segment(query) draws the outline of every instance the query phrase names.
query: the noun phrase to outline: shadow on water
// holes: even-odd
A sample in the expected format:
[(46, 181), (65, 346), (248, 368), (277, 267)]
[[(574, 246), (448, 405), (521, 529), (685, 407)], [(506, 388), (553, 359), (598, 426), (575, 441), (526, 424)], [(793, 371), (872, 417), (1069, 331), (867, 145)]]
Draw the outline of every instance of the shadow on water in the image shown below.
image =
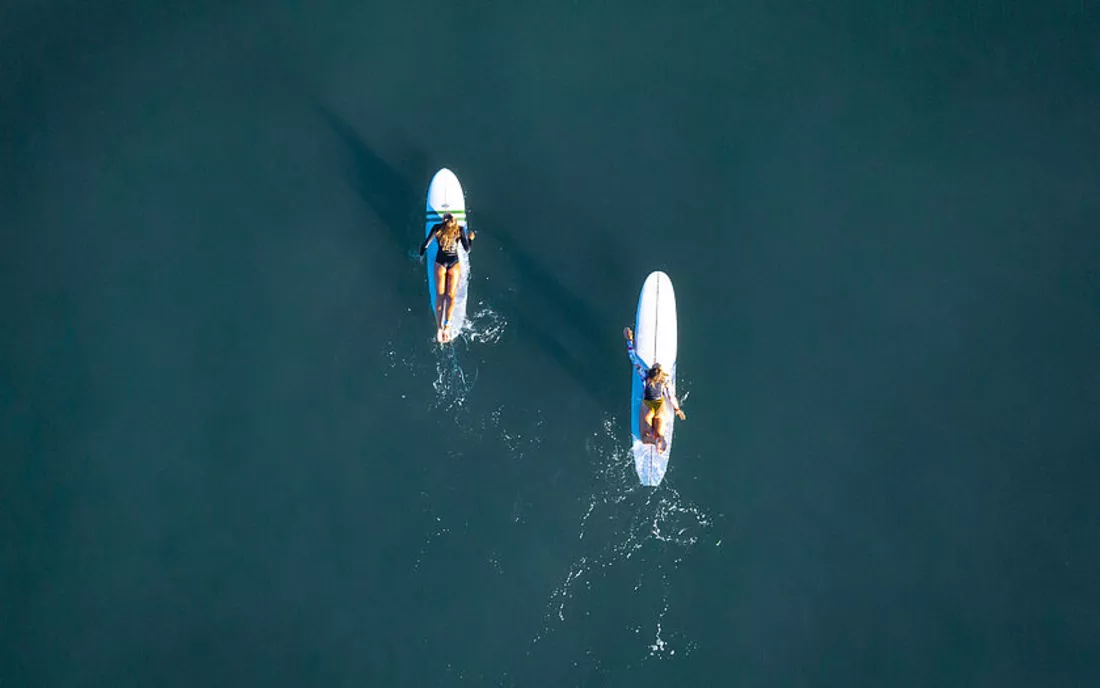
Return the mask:
[(478, 212), (478, 226), (487, 227), (484, 237), (498, 244), (515, 268), (519, 292), (525, 296), (525, 304), (513, 315), (518, 327), (539, 341), (542, 350), (585, 387), (586, 391), (602, 406), (613, 408), (616, 400), (612, 386), (598, 382), (610, 379), (609, 374), (620, 361), (613, 356), (618, 328), (602, 320), (585, 300), (567, 288), (549, 267), (505, 230), (506, 223), (497, 222), (490, 212)]
[(375, 212), (389, 231), (391, 239), (406, 251), (417, 248), (421, 237), (421, 227), (418, 221), (421, 217), (420, 209), (423, 203), (421, 195), (408, 180), (364, 143), (350, 124), (323, 106), (317, 105), (316, 110), (347, 148), (352, 157), (354, 188), (359, 195)]
[[(496, 223), (490, 215), (479, 210), (474, 217), (477, 227), (489, 229), (477, 239), (481, 244), (496, 242), (515, 268), (515, 290), (525, 301), (523, 306), (514, 308), (507, 316), (513, 322), (518, 336), (531, 342), (579, 384), (600, 406), (613, 407), (617, 400), (612, 385), (605, 383), (618, 360), (613, 355), (618, 328), (602, 323), (585, 300), (566, 288), (550, 269), (509, 234), (501, 229), (506, 223)], [(407, 178), (385, 161), (358, 135), (350, 124), (324, 106), (316, 105), (317, 112), (348, 149), (352, 157), (355, 188), (360, 197), (374, 210), (385, 225), (392, 240), (407, 251), (416, 249), (419, 239), (419, 218), (430, 170), (418, 170), (425, 181), (424, 189), (410, 184)], [(427, 155), (418, 155), (419, 160), (429, 160)]]
[[(544, 265), (533, 255), (524, 250), (508, 233), (504, 232), (497, 226), (491, 236), (499, 243), (505, 252), (518, 268), (525, 282), (541, 295), (545, 297), (561, 312), (567, 314), (571, 325), (594, 345), (600, 343), (599, 331), (607, 326), (596, 315), (586, 302), (563, 285), (553, 272)], [(490, 216), (486, 221), (492, 221)]]

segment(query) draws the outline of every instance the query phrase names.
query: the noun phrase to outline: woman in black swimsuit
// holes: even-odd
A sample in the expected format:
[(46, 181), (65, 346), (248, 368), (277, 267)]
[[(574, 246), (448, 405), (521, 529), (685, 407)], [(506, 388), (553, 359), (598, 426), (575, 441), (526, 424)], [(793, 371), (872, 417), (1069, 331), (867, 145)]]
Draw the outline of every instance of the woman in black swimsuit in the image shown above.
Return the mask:
[(433, 239), (439, 244), (435, 260), (436, 306), (437, 326), (437, 342), (448, 342), (452, 334), (448, 331), (455, 304), (454, 299), (461, 275), (461, 265), (459, 261), (458, 248), (459, 243), (465, 251), (470, 251), (471, 242), (477, 235), (472, 231), (465, 231), (450, 213), (445, 213), (442, 222), (434, 225), (420, 248), (420, 256), (424, 254)]

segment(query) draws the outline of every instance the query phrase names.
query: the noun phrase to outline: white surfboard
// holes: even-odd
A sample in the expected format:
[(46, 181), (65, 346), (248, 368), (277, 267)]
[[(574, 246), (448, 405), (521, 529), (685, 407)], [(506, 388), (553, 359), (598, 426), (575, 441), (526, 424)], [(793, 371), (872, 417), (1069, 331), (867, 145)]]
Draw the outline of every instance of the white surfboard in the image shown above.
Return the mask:
[[(451, 213), (462, 227), (467, 227), (466, 209), (463, 189), (454, 173), (446, 168), (442, 168), (435, 174), (428, 188), (426, 208), (426, 221), (425, 238), (436, 223), (441, 222), (444, 214)], [(456, 290), (454, 311), (451, 320), (451, 333), (452, 341), (459, 336), (466, 322), (467, 290), (470, 272), (468, 253), (460, 244), (457, 248), (461, 269), (461, 277)], [(431, 312), (434, 320), (436, 303), (435, 260), (438, 249), (437, 241), (432, 241), (426, 252), (426, 261)]]
[[(671, 281), (664, 272), (657, 271), (650, 274), (644, 282), (639, 299), (634, 332), (636, 353), (647, 367), (659, 362), (670, 376), (672, 394), (676, 396), (677, 320), (675, 296)], [(632, 448), (636, 470), (642, 485), (655, 486), (660, 484), (666, 473), (673, 437), (674, 413), (669, 404), (665, 403), (663, 432), (667, 440), (665, 452), (659, 452), (653, 444), (642, 443), (639, 425), (644, 389), (644, 382), (632, 366), (633, 377), (631, 410)]]

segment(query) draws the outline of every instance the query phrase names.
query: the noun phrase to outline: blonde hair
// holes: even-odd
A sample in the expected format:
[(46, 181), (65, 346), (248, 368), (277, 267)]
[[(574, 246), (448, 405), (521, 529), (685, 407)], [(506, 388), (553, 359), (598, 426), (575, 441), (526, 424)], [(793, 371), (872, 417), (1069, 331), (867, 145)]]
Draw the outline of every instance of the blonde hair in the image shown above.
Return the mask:
[(646, 374), (646, 379), (656, 381), (654, 382), (667, 381), (670, 379), (667, 371), (658, 363), (650, 367)]
[(444, 251), (449, 252), (454, 250), (456, 242), (460, 236), (461, 228), (456, 219), (452, 216), (444, 219), (438, 230), (438, 240), (440, 248)]

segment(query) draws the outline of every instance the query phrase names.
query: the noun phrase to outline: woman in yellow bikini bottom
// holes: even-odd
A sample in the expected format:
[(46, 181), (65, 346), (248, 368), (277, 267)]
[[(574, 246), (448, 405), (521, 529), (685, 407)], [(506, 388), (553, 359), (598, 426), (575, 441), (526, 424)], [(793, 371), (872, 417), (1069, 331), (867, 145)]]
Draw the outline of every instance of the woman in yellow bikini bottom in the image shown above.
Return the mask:
[(634, 350), (632, 330), (628, 327), (624, 329), (624, 336), (627, 340), (628, 353), (644, 383), (643, 404), (639, 420), (639, 434), (644, 442), (656, 445), (660, 452), (667, 450), (667, 441), (663, 434), (664, 414), (664, 405), (666, 398), (680, 419), (687, 420), (671, 390), (671, 381), (667, 372), (663, 370), (659, 362), (648, 368)]

